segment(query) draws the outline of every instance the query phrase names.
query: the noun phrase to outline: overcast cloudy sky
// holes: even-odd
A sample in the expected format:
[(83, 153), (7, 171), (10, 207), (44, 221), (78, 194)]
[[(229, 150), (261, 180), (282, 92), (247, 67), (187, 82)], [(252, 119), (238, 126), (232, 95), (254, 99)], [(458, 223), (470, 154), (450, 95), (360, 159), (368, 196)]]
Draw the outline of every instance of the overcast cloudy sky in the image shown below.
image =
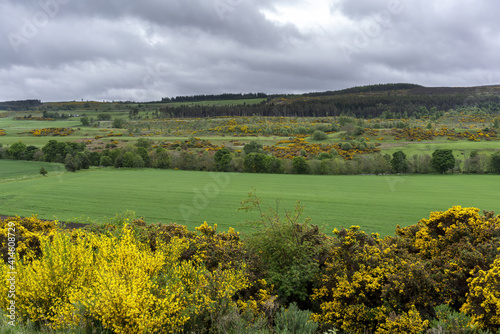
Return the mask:
[(500, 83), (500, 1), (493, 0), (140, 0), (0, 0), (0, 101), (36, 98), (46, 101), (79, 100), (125, 100), (148, 101), (180, 95), (259, 92), (272, 93), (296, 93), (342, 89), (354, 86), (381, 83), (406, 82), (430, 86), (468, 86)]

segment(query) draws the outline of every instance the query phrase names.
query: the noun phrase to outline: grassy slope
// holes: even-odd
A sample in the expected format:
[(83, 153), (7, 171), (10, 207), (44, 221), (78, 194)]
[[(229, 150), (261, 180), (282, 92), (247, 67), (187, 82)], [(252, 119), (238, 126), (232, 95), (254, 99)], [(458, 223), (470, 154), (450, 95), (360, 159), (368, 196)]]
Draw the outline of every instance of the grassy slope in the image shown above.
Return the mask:
[[(306, 205), (305, 215), (312, 217), (312, 223), (325, 227), (325, 232), (330, 232), (336, 227), (358, 225), (367, 232), (379, 232), (383, 235), (392, 234), (397, 223), (403, 226), (415, 223), (420, 219), (428, 217), (430, 211), (445, 210), (453, 205), (474, 206), (483, 209), (500, 211), (495, 184), (499, 176), (470, 176), (466, 175), (446, 176), (308, 176), (286, 175), (230, 174), (145, 169), (141, 170), (128, 170), (103, 169), (61, 174), (50, 173), (48, 177), (41, 177), (0, 183), (0, 214), (12, 214), (25, 215), (38, 214), (42, 218), (56, 218), (62, 220), (72, 220), (76, 217), (88, 217), (102, 221), (126, 210), (136, 211), (137, 216), (144, 216), (148, 222), (177, 222), (193, 229), (205, 220), (211, 224), (216, 223), (225, 230), (231, 226), (245, 232), (249, 227), (240, 223), (256, 215), (237, 211), (240, 201), (245, 198), (251, 187), (255, 187), (265, 207), (273, 206), (275, 198), (281, 198), (281, 208), (291, 208), (297, 199)], [(10, 167), (0, 159), (0, 171)], [(213, 177), (220, 177), (223, 183), (220, 187)], [(210, 196), (198, 195), (205, 192)]]

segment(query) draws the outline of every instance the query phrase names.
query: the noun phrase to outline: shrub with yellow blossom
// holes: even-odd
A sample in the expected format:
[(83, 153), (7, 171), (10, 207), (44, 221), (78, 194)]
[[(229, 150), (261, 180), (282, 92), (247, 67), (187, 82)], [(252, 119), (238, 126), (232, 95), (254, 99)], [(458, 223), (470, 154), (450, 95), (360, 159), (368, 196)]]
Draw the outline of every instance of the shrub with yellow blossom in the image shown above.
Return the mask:
[[(206, 269), (200, 255), (188, 260), (181, 260), (183, 253), (190, 245), (189, 240), (174, 237), (167, 243), (159, 241), (154, 252), (145, 244), (137, 241), (132, 230), (126, 225), (119, 234), (98, 235), (88, 232), (74, 232), (70, 235), (62, 231), (56, 231), (50, 237), (39, 235), (42, 253), (38, 256), (28, 253), (29, 261), (20, 261), (18, 254), (16, 261), (18, 274), (16, 283), (19, 293), (16, 297), (16, 306), (23, 319), (29, 319), (39, 324), (49, 324), (52, 328), (73, 327), (85, 322), (96, 321), (116, 333), (172, 332), (180, 330), (199, 314), (207, 314), (224, 300), (236, 305), (231, 298), (240, 290), (247, 288), (249, 284), (243, 263), (239, 268), (224, 268), (220, 265), (210, 272)], [(9, 268), (7, 264), (2, 264), (0, 271), (2, 278), (7, 278)], [(1, 307), (5, 311), (8, 300), (3, 297)], [(6, 296), (6, 287), (2, 285), (0, 293)]]
[(465, 296), (469, 289), (467, 281), (476, 270), (487, 270), (497, 256), (497, 249), (500, 238), (500, 219), (494, 216), (493, 212), (485, 212), (484, 216), (479, 215), (479, 208), (463, 208), (459, 206), (455, 206), (444, 212), (431, 212), (429, 219), (422, 219), (418, 224), (403, 228), (398, 227), (396, 233), (407, 246), (409, 251), (417, 253), (424, 263), (429, 275), (437, 284), (436, 292), (432, 298), (436, 300), (436, 305), (447, 304), (458, 310), (465, 301)]
[(488, 329), (494, 332), (500, 328), (500, 256), (497, 256), (494, 262), (488, 270), (480, 270), (474, 277), (469, 279), (469, 292), (467, 295), (467, 299), (461, 310), (462, 311), (472, 316), (472, 323), (483, 329)]
[[(348, 229), (334, 230), (336, 242), (332, 248), (325, 268), (323, 269), (319, 286), (313, 293), (312, 298), (318, 302), (321, 311), (313, 315), (313, 320), (339, 328), (348, 332), (363, 334), (367, 331), (372, 333), (377, 331), (383, 333), (388, 328), (406, 327), (421, 328), (425, 326), (420, 316), (420, 310), (425, 311), (425, 293), (433, 286), (426, 278), (425, 273), (414, 257), (403, 249), (399, 249), (396, 245), (379, 238), (377, 234), (368, 235), (355, 226)], [(418, 331), (407, 331), (407, 333), (418, 333)]]
[[(16, 309), (22, 319), (29, 319), (38, 324), (50, 323), (53, 328), (58, 328), (62, 326), (72, 326), (79, 322), (80, 316), (70, 300), (86, 284), (93, 279), (95, 269), (93, 265), (93, 254), (92, 249), (84, 239), (80, 239), (77, 243), (73, 242), (71, 236), (54, 231), (50, 236), (45, 236), (38, 233), (36, 237), (40, 242), (41, 255), (28, 251), (22, 261), (20, 253), (16, 253), (15, 259), (16, 279), (16, 291), (15, 295)], [(1, 264), (0, 269), (2, 281), (9, 277), (11, 270), (7, 264)], [(0, 298), (0, 308), (6, 310), (7, 298)], [(0, 291), (1, 296), (7, 296), (6, 286), (1, 284)]]
[(25, 217), (13, 216), (15, 217), (8, 217), (4, 219), (0, 219), (0, 253), (4, 261), (6, 261), (8, 256), (7, 254), (8, 250), (7, 244), (9, 232), (14, 235), (16, 246), (16, 251), (22, 259), (28, 250), (36, 254), (40, 254), (40, 245), (39, 234), (48, 234), (54, 231), (57, 225), (57, 221), (38, 220), (37, 216)]

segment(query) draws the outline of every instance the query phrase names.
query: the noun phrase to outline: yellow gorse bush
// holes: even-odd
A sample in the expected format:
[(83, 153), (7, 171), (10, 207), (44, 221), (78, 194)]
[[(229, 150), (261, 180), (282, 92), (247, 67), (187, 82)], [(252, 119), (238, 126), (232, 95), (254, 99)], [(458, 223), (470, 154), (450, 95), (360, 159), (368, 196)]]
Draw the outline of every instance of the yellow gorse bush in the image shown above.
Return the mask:
[(476, 277), (469, 279), (469, 285), (470, 287), (466, 302), (462, 307), (461, 311), (472, 315), (472, 323), (482, 328), (487, 328), (493, 331), (500, 327), (500, 256), (497, 257), (489, 270), (485, 271), (479, 271), (476, 276)]
[[(0, 251), (5, 261), (7, 252), (7, 239), (9, 231), (15, 234), (16, 246), (16, 252), (20, 254), (22, 258), (29, 249), (34, 252), (38, 252), (40, 243), (39, 238), (39, 234), (48, 234), (56, 230), (57, 221), (53, 221), (41, 220), (34, 216), (22, 218), (23, 217), (15, 216), (4, 219), (5, 220), (0, 219)], [(12, 230), (12, 223), (14, 227)]]
[[(85, 321), (98, 320), (106, 328), (118, 333), (174, 332), (182, 329), (183, 325), (193, 317), (214, 307), (223, 299), (230, 300), (237, 291), (249, 287), (244, 264), (237, 268), (223, 268), (219, 265), (213, 272), (206, 269), (200, 257), (196, 256), (189, 260), (181, 260), (181, 255), (190, 247), (190, 240), (174, 237), (167, 243), (157, 242), (155, 252), (147, 245), (137, 241), (132, 230), (126, 225), (119, 235), (97, 235), (87, 232), (75, 232), (71, 234), (58, 230), (50, 236), (39, 235), (42, 253), (39, 257), (29, 253), (24, 261), (17, 258), (16, 306), (19, 314), (24, 318), (56, 328), (77, 326)], [(0, 274), (6, 280), (9, 270), (8, 265), (2, 264)], [(0, 285), (1, 296), (7, 296), (6, 285)], [(2, 297), (0, 308), (6, 309), (8, 300)]]
[(391, 314), (384, 324), (383, 324), (376, 330), (375, 334), (382, 334), (405, 333), (420, 333), (427, 328), (429, 322), (422, 319), (417, 309), (413, 305), (408, 312), (404, 312), (402, 315), (398, 316), (394, 314)]
[[(0, 265), (0, 277), (4, 282), (10, 278), (13, 264), (16, 272), (15, 301), (17, 317), (20, 321), (30, 320), (40, 325), (54, 328), (89, 329), (103, 328), (114, 333), (196, 333), (252, 330), (271, 326), (284, 299), (275, 295), (282, 283), (265, 271), (262, 252), (252, 252), (234, 229), (222, 233), (205, 222), (193, 232), (180, 225), (147, 224), (141, 219), (117, 217), (116, 221), (96, 228), (97, 233), (82, 230), (70, 232), (57, 229), (56, 222), (40, 221), (36, 217), (26, 218), (15, 217), (0, 222), (0, 241), (4, 251), (13, 237), (7, 235), (15, 224), (16, 253), (14, 261), (10, 260)], [(304, 303), (306, 308), (314, 309), (311, 319), (326, 328), (333, 327), (355, 334), (420, 333), (448, 316), (436, 317), (435, 307), (443, 305), (467, 318), (461, 325), (485, 329), (495, 332), (500, 326), (500, 259), (498, 246), (500, 239), (500, 217), (489, 211), (480, 216), (478, 209), (456, 206), (444, 212), (432, 212), (428, 218), (408, 227), (397, 227), (396, 235), (382, 238), (377, 234), (366, 234), (358, 226), (334, 231), (334, 237), (318, 238), (314, 247), (325, 247), (321, 266), (311, 279), (314, 283)], [(9, 306), (10, 284), (0, 284), (0, 309), (6, 311)], [(282, 260), (280, 266), (295, 265)], [(296, 270), (301, 275), (305, 275), (307, 269)], [(300, 285), (290, 285), (294, 290)]]
[[(36, 256), (33, 252), (28, 252), (22, 261), (17, 252), (16, 255), (16, 305), (18, 313), (25, 319), (29, 317), (33, 322), (50, 323), (55, 329), (64, 325), (77, 323), (80, 318), (71, 302), (72, 296), (91, 280), (94, 270), (92, 248), (82, 239), (76, 244), (69, 235), (56, 232), (49, 236), (38, 235), (41, 245), (42, 256)], [(2, 263), (1, 270), (2, 281), (8, 278), (10, 270), (8, 265)], [(0, 285), (0, 292), (2, 296), (7, 296), (5, 285)], [(5, 309), (7, 300), (2, 297), (0, 307)]]

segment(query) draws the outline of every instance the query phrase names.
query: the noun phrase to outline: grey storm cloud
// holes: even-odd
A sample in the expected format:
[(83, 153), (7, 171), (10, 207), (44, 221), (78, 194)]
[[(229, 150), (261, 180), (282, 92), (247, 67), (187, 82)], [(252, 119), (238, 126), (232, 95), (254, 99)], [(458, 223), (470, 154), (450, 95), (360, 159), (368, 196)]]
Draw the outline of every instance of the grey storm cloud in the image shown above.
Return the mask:
[(431, 86), (467, 86), (500, 83), (500, 67), (497, 60), (500, 49), (499, 21), (500, 3), (486, 0), (475, 1), (383, 0), (266, 0), (104, 0), (0, 0), (0, 100), (36, 98), (46, 101), (85, 99), (90, 100), (126, 100), (149, 101), (168, 96), (236, 92), (294, 93), (340, 89), (357, 85), (392, 82), (408, 82)]

